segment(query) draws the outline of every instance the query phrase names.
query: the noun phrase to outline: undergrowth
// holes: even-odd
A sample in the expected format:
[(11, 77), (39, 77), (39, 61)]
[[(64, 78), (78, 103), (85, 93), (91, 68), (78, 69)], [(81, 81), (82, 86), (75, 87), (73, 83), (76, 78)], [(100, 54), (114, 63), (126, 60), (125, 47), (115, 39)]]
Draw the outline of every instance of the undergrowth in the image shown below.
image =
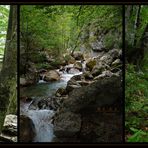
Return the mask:
[(126, 137), (126, 141), (131, 142), (148, 142), (148, 73), (141, 72), (137, 72), (133, 69), (135, 69), (133, 65), (128, 65), (126, 70), (125, 83), (125, 95), (126, 99), (125, 100), (125, 121)]

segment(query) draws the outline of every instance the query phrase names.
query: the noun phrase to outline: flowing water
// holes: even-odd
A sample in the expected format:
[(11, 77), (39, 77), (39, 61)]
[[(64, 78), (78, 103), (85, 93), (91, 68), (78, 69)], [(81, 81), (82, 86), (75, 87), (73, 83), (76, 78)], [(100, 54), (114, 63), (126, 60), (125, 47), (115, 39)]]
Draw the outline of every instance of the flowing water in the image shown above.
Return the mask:
[[(54, 137), (53, 129), (53, 125), (51, 123), (51, 119), (53, 116), (55, 111), (51, 110), (44, 109), (40, 110), (34, 110), (28, 109), (30, 105), (33, 102), (27, 103), (25, 103), (21, 102), (20, 112), (25, 115), (31, 118), (32, 119), (36, 129), (36, 136), (34, 140), (34, 142), (52, 142), (52, 141)], [(48, 83), (42, 80), (39, 81), (38, 84), (27, 87), (25, 87), (22, 89), (21, 90), (21, 95), (31, 97), (36, 97), (51, 96), (55, 93), (57, 89), (61, 87), (65, 88), (68, 82), (72, 76), (81, 74), (83, 72), (81, 72), (73, 74), (61, 73), (61, 78), (59, 81)]]

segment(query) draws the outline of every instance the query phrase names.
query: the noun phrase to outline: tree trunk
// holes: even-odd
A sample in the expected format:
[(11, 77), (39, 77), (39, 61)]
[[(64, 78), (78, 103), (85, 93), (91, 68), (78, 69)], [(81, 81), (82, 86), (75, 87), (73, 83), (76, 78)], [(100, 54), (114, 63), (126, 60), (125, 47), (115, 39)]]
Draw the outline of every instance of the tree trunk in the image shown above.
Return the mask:
[(17, 96), (16, 95), (16, 79), (17, 65), (16, 67), (17, 59), (17, 6), (11, 4), (10, 9), (8, 25), (6, 40), (4, 55), (3, 66), (0, 75), (0, 133), (2, 130), (2, 128), (5, 116), (7, 115), (5, 114), (16, 114), (17, 101), (16, 100)]
[(137, 40), (137, 38), (136, 33), (138, 28), (140, 24), (140, 15), (141, 5), (138, 5), (140, 6), (136, 6), (138, 7), (136, 11), (136, 16), (134, 26), (134, 35), (133, 42), (133, 46), (136, 46)]
[(126, 10), (125, 13), (125, 32), (127, 33), (128, 32), (128, 28), (129, 20), (131, 15), (132, 5), (128, 5)]

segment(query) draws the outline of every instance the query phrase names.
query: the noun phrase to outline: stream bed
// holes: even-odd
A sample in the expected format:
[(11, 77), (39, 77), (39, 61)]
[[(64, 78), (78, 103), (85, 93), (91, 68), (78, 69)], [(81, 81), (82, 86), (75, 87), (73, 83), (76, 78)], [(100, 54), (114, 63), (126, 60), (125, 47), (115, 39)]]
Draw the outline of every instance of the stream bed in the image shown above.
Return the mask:
[[(53, 130), (53, 126), (51, 122), (51, 118), (52, 118), (55, 112), (53, 110), (43, 109), (38, 110), (40, 109), (32, 110), (34, 109), (29, 109), (30, 104), (31, 106), (32, 101), (28, 103), (25, 102), (25, 103), (21, 101), (20, 104), (20, 113), (21, 115), (25, 115), (31, 118), (35, 126), (36, 131), (36, 135), (33, 142), (52, 142), (55, 136), (54, 135)], [(48, 83), (42, 80), (38, 80), (40, 81), (35, 85), (34, 85), (27, 87), (21, 88), (20, 93), (24, 96), (36, 98), (37, 97), (49, 97), (53, 96), (58, 88), (65, 88), (67, 84), (67, 83), (70, 79), (72, 77), (75, 75), (78, 75), (83, 73), (81, 72), (73, 74), (69, 74), (62, 72), (64, 73), (59, 73), (61, 74), (61, 78), (59, 81)]]

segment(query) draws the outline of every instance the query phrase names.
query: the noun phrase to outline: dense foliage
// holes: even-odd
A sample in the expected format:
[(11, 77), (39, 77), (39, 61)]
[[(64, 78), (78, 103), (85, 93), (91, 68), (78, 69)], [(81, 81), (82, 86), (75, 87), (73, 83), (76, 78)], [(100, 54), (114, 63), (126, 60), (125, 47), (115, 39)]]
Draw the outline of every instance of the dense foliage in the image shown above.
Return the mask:
[(128, 59), (133, 59), (137, 61), (135, 62), (129, 60), (126, 66), (125, 85), (125, 93), (126, 97), (125, 104), (126, 119), (125, 123), (126, 131), (126, 140), (129, 142), (148, 142), (148, 120), (147, 116), (148, 110), (148, 53), (147, 48), (148, 50), (147, 41), (148, 37), (147, 35), (148, 29), (147, 31), (148, 21), (148, 7), (147, 5), (141, 6), (142, 5), (134, 6), (130, 6), (130, 5), (126, 7), (126, 17), (127, 21), (126, 24), (126, 52), (132, 53), (128, 55)]
[[(36, 5), (30, 5), (28, 6), (21, 6), (21, 15), (20, 19), (21, 21), (20, 26), (21, 24), (21, 31), (22, 45), (26, 50), (26, 48), (30, 49), (35, 48), (35, 49), (44, 48), (48, 49), (51, 52), (59, 54), (64, 52), (68, 49), (75, 50), (75, 49), (79, 50), (80, 38), (83, 33), (83, 29), (87, 26), (96, 21), (97, 26), (103, 27), (105, 29), (118, 28), (122, 28), (121, 25), (122, 20), (121, 16), (122, 12), (122, 6), (102, 5), (58, 5), (54, 6), (42, 5), (34, 6)], [(23, 45), (23, 42), (26, 42), (26, 45)], [(104, 16), (108, 16), (109, 17), (104, 17)]]
[(10, 6), (4, 5), (0, 5), (0, 54), (3, 54), (4, 50), (5, 43), (7, 30), (8, 21), (9, 7)]

